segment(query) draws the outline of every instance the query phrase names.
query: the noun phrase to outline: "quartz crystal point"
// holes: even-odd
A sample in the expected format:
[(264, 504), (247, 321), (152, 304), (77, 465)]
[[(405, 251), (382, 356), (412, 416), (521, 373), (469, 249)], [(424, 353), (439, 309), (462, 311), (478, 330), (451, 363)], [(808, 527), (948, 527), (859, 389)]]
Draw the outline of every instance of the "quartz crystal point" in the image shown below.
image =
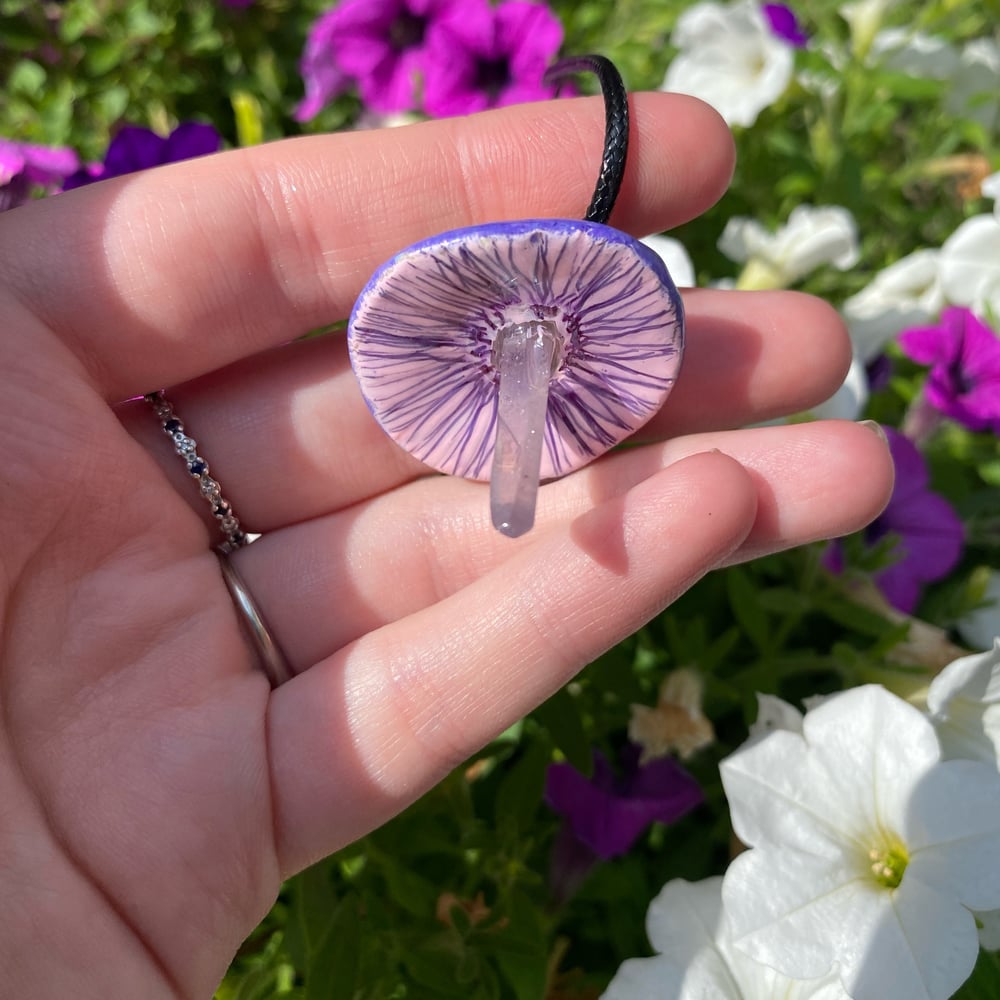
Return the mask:
[(519, 537), (533, 526), (548, 401), (550, 379), (558, 356), (556, 334), (553, 324), (542, 321), (516, 324), (499, 332), (495, 342), (499, 383), (497, 411), (497, 428), (491, 476), (491, 513), (494, 526), (509, 537)]
[(583, 466), (635, 432), (659, 409), (675, 382), (683, 352), (683, 314), (679, 295), (659, 256), (628, 235), (596, 222), (545, 219), (498, 223), (444, 233), (405, 249), (376, 271), (356, 303), (348, 328), (349, 353), (364, 397), (375, 418), (391, 438), (426, 464), (444, 473), (493, 482), (490, 501), (495, 525), (504, 533), (517, 536), (531, 527), (538, 481), (560, 476)]

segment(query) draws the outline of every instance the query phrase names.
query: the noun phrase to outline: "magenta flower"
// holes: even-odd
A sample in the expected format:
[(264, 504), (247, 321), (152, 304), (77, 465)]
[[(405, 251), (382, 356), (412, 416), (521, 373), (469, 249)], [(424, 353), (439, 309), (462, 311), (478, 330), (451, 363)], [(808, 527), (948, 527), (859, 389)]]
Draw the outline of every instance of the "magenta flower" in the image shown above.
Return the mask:
[(808, 42), (808, 38), (799, 25), (797, 18), (793, 10), (784, 4), (774, 3), (765, 3), (761, 8), (773, 34), (797, 48), (804, 48)]
[[(865, 541), (873, 545), (889, 535), (895, 536), (894, 563), (875, 574), (874, 580), (885, 597), (894, 607), (907, 614), (915, 610), (925, 584), (941, 579), (953, 569), (961, 557), (964, 540), (964, 526), (948, 500), (928, 489), (928, 470), (924, 458), (909, 438), (890, 427), (884, 427), (895, 468), (895, 483), (890, 500), (884, 511), (864, 531)], [(843, 567), (843, 549), (834, 541), (824, 558), (828, 569), (839, 573)]]
[(605, 755), (595, 750), (593, 775), (589, 779), (567, 763), (553, 764), (548, 768), (545, 793), (546, 803), (565, 820), (553, 851), (550, 879), (555, 896), (563, 900), (568, 898), (595, 864), (627, 853), (651, 822), (674, 823), (703, 801), (703, 793), (694, 778), (670, 757), (659, 758), (643, 765), (639, 765), (640, 747), (629, 743), (622, 754), (622, 773), (617, 776)]
[(17, 142), (0, 137), (0, 213), (27, 201), (34, 187), (50, 190), (58, 188), (65, 178), (78, 169), (79, 159), (73, 150), (63, 147), (53, 147)]
[(311, 120), (334, 98), (350, 86), (351, 79), (338, 64), (336, 58), (339, 26), (338, 17), (339, 7), (322, 15), (315, 21), (310, 29), (300, 64), (300, 72), (305, 86), (305, 96), (296, 109), (294, 116), (297, 121), (303, 122)]
[(437, 71), (427, 76), (424, 93), (424, 110), (432, 116), (441, 117), (472, 113), (488, 108), (546, 99), (555, 95), (555, 89), (542, 84), (543, 74), (562, 44), (563, 30), (558, 18), (544, 5), (523, 0), (508, 0), (492, 7), (484, 0), (463, 4), (438, 23), (429, 35), (429, 50)]
[(418, 107), (421, 89), (440, 67), (429, 55), (430, 38), (437, 23), (454, 10), (460, 14), (466, 9), (466, 0), (344, 0), (339, 5), (319, 18), (311, 30), (301, 65), (307, 95), (295, 113), (299, 121), (308, 120), (353, 80), (365, 105), (371, 110), (382, 113), (412, 110)]
[(213, 126), (194, 123), (182, 123), (166, 139), (148, 129), (136, 126), (126, 126), (120, 129), (110, 143), (103, 163), (90, 165), (76, 172), (64, 184), (65, 191), (104, 179), (115, 177), (152, 167), (217, 152), (221, 145), (221, 138)]
[(903, 352), (914, 361), (931, 367), (924, 390), (926, 399), (935, 409), (971, 430), (991, 430), (1000, 434), (1000, 339), (988, 325), (966, 308), (945, 308), (938, 326), (912, 328), (899, 334), (898, 341)]

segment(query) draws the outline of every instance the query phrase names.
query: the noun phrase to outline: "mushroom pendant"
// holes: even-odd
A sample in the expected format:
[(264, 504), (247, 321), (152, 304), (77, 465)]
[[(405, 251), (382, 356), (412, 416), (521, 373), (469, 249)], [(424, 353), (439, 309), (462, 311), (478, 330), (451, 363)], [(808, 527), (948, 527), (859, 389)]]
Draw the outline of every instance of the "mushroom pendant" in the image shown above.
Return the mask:
[(624, 170), (628, 134), (626, 92), (614, 65), (600, 56), (587, 56), (561, 62), (548, 71), (550, 81), (585, 68), (598, 73), (605, 96), (608, 123), (601, 175), (586, 220), (537, 219), (479, 225), (437, 235), (401, 251), (378, 270), (358, 298), (348, 326), (349, 355), (371, 413), (394, 441), (431, 467), (448, 474), (489, 481), (492, 522), (500, 532), (515, 538), (533, 527), (539, 480), (562, 476), (590, 462), (645, 424), (661, 406), (679, 374), (684, 342), (683, 308), (676, 288), (659, 256), (629, 235), (606, 225)]

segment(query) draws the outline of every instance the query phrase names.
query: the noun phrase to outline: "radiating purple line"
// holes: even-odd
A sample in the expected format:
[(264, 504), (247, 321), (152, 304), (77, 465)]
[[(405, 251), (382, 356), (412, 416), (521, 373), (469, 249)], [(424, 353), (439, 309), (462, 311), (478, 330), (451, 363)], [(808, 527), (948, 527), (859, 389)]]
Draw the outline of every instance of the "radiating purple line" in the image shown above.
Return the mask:
[(402, 253), (377, 273), (359, 300), (350, 325), (351, 353), (367, 402), (388, 433), (417, 456), (445, 472), (481, 478), (487, 475), (495, 430), (497, 377), (490, 367), (490, 343), (501, 325), (528, 317), (553, 318), (566, 337), (562, 362), (551, 385), (544, 441), (543, 476), (560, 475), (606, 450), (648, 420), (671, 388), (679, 365), (683, 341), (679, 296), (644, 250), (624, 235), (595, 224), (556, 222), (497, 224), (427, 242)]

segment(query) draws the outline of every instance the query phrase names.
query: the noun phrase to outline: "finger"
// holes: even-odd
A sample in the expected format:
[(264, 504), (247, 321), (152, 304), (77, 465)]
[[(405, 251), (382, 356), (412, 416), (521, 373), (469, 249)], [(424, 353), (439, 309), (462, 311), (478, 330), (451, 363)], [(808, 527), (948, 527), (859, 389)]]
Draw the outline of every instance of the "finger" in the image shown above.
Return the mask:
[(690, 289), (683, 296), (688, 317), (687, 346), (681, 376), (663, 408), (638, 434), (644, 439), (757, 423), (808, 409), (829, 399), (842, 383), (851, 363), (851, 345), (843, 320), (834, 308), (821, 299), (795, 292), (725, 292), (709, 289)]
[[(248, 529), (262, 532), (329, 512), (387, 490), (428, 471), (426, 467), (401, 450), (376, 424), (362, 398), (347, 359), (343, 338), (333, 336), (295, 343), (170, 390), (170, 396)], [(821, 300), (795, 293), (692, 290), (686, 293), (688, 344), (681, 377), (661, 411), (640, 433), (643, 438), (733, 427), (804, 409), (827, 399), (841, 382), (850, 360), (849, 342), (838, 314)], [(132, 434), (159, 457), (180, 491), (203, 513), (204, 505), (192, 489), (189, 478), (144, 404), (124, 407), (121, 417)]]
[[(14, 294), (66, 342), (109, 398), (122, 399), (200, 375), (347, 315), (358, 293), (377, 266), (408, 244), (452, 227), (522, 217), (581, 217), (590, 198), (602, 156), (604, 108), (597, 98), (531, 104), (388, 131), (348, 133), (285, 141), (177, 164), (87, 187), (4, 214), (0, 226), (0, 267)], [(705, 210), (721, 195), (731, 175), (733, 158), (731, 134), (716, 113), (696, 100), (666, 93), (633, 96), (631, 157), (613, 224), (642, 234), (675, 225)]]
[(748, 534), (731, 558), (740, 560), (854, 531), (871, 521), (886, 503), (893, 484), (892, 464), (885, 443), (867, 428), (846, 422), (825, 422), (690, 436), (661, 445), (625, 450), (541, 490), (536, 528), (518, 544), (499, 534), (490, 524), (488, 492), (483, 485), (442, 478), (426, 479), (373, 501), (370, 505), (270, 534), (237, 555), (240, 570), (264, 609), (280, 645), (299, 672), (362, 635), (422, 610), (474, 583), (549, 531), (560, 530), (595, 505), (620, 497), (661, 471), (696, 454), (718, 449), (745, 467), (756, 490), (756, 516)]
[(753, 522), (757, 492), (739, 464), (719, 454), (695, 456), (658, 474), (540, 538), (481, 579), (439, 603), (365, 637), (279, 689), (272, 695), (268, 723), (278, 853), (283, 871), (294, 872), (386, 820), (480, 746), (549, 695), (588, 662), (653, 616), (738, 545)]

